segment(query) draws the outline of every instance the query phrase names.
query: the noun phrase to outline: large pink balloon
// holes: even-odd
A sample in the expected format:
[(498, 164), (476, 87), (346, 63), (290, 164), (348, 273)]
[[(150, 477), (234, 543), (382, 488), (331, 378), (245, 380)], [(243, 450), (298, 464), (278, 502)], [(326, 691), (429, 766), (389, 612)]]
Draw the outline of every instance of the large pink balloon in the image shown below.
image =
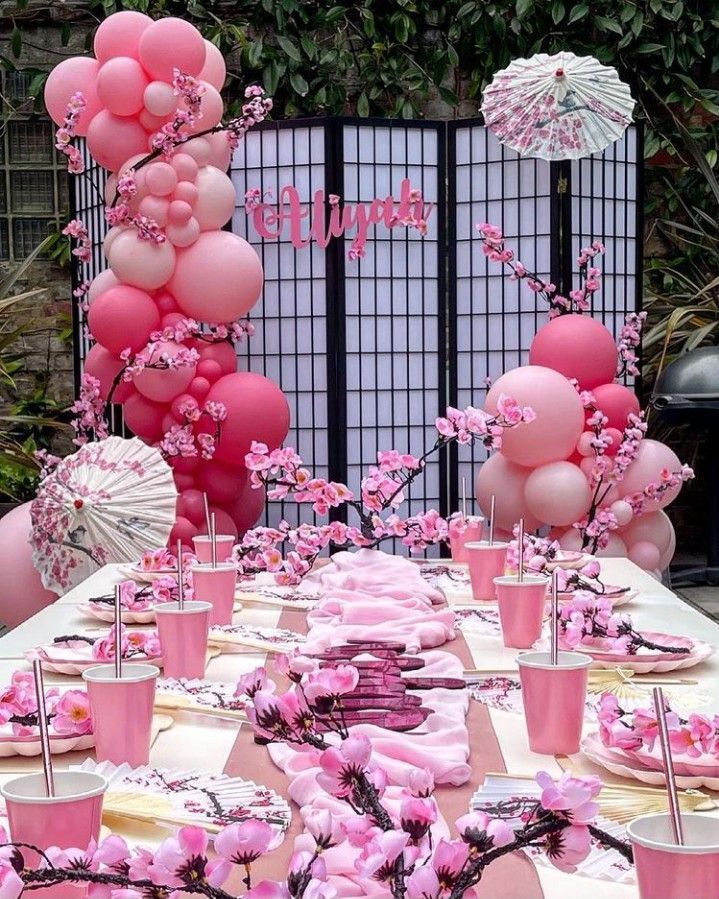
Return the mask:
[(263, 282), (263, 271), (258, 255), (248, 242), (237, 235), (226, 231), (213, 231), (203, 233), (192, 246), (178, 252), (175, 270), (168, 288), (185, 314), (198, 320), (214, 322), (228, 322), (240, 318), (250, 310), (260, 296)]
[(571, 379), (576, 379), (584, 390), (589, 390), (614, 379), (617, 366), (617, 349), (613, 336), (602, 323), (587, 315), (569, 314), (556, 317), (540, 329), (531, 343), (529, 355), (529, 364), (549, 367)]
[[(223, 403), (227, 410), (227, 418), (222, 423), (220, 440), (214, 458), (233, 466), (244, 466), (244, 456), (249, 452), (252, 441), (258, 441), (266, 444), (271, 448), (279, 447), (287, 435), (290, 418), (289, 406), (283, 393), (276, 384), (262, 375), (251, 372), (237, 372), (224, 376), (213, 384), (207, 396), (207, 401)], [(209, 433), (214, 432), (214, 423), (201, 418), (199, 430)]]
[(119, 234), (111, 246), (108, 257), (109, 264), (120, 281), (147, 290), (154, 290), (166, 284), (175, 269), (176, 260), (175, 249), (169, 241), (159, 244), (138, 239), (136, 231), (132, 229)]
[[(165, 369), (159, 369), (145, 368), (134, 377), (133, 382), (137, 390), (144, 396), (157, 402), (169, 403), (179, 394), (183, 393), (195, 375), (196, 365)], [(164, 356), (173, 358), (184, 351), (183, 347), (173, 341), (161, 341), (156, 344), (150, 362), (157, 362)]]
[(211, 460), (204, 463), (198, 468), (196, 481), (199, 489), (206, 493), (210, 502), (224, 506), (232, 504), (242, 492), (248, 480), (248, 473), (245, 468), (237, 466), (230, 466), (218, 461)]
[(537, 468), (527, 478), (524, 493), (527, 506), (531, 513), (542, 522), (553, 525), (568, 525), (582, 519), (590, 506), (592, 493), (587, 479), (578, 467), (567, 461), (557, 461)]
[(183, 546), (191, 550), (193, 549), (192, 538), (199, 533), (197, 526), (183, 516), (177, 516), (167, 544), (171, 547), (176, 545), (177, 540), (180, 540)]
[(198, 197), (195, 203), (193, 213), (199, 224), (202, 231), (219, 229), (229, 221), (235, 209), (236, 198), (234, 185), (229, 177), (221, 171), (213, 166), (204, 166), (199, 172), (195, 183), (198, 190)]
[(205, 43), (199, 31), (189, 23), (179, 18), (171, 17), (157, 20), (143, 32), (139, 42), (139, 58), (147, 72), (154, 78), (172, 83), (175, 68), (188, 75), (197, 76), (204, 66), (206, 55)]
[[(635, 461), (630, 464), (626, 471), (623, 479), (618, 485), (622, 496), (626, 496), (643, 491), (645, 487), (651, 483), (660, 482), (662, 469), (667, 469), (673, 472), (681, 469), (680, 461), (674, 452), (667, 445), (655, 440), (646, 438), (641, 441)], [(657, 500), (646, 500), (644, 508), (648, 511), (664, 508), (670, 504), (677, 496), (681, 489), (680, 485), (667, 491)]]
[[(607, 546), (596, 551), (595, 555), (599, 557), (627, 557), (627, 548), (622, 538), (612, 531), (609, 536)], [(561, 547), (566, 550), (576, 552), (582, 550), (582, 541), (581, 536), (576, 529), (572, 528), (563, 533), (559, 538)]]
[(156, 305), (150, 296), (143, 291), (125, 284), (122, 284), (107, 291), (96, 299), (91, 306), (88, 315), (88, 324), (93, 337), (113, 354), (118, 355), (127, 347), (137, 352), (147, 344), (150, 333), (160, 326), (160, 318)]
[(206, 57), (204, 65), (199, 75), (199, 79), (210, 84), (219, 91), (223, 88), (226, 77), (226, 67), (224, 59), (221, 52), (212, 42), (205, 40)]
[(168, 408), (167, 406), (151, 401), (136, 391), (123, 405), (123, 412), (125, 423), (133, 433), (151, 443), (161, 439), (164, 435), (163, 420)]
[(39, 574), (32, 562), (32, 551), (29, 541), (32, 527), (30, 516), (30, 503), (28, 502), (14, 508), (0, 519), (0, 620), (9, 628), (15, 627), (57, 599), (56, 594), (44, 588)]
[(265, 507), (266, 497), (264, 488), (253, 488), (248, 481), (232, 507), (231, 514), (240, 535), (255, 525), (260, 517)]
[(120, 117), (103, 109), (91, 120), (87, 133), (87, 143), (88, 149), (94, 160), (101, 166), (111, 171), (119, 171), (128, 157), (147, 151), (148, 137), (146, 131), (134, 118)]
[(475, 495), (485, 517), (489, 516), (492, 495), (496, 497), (495, 516), (495, 527), (511, 531), (520, 518), (524, 518), (527, 531), (535, 530), (541, 525), (541, 521), (533, 516), (528, 510), (524, 493), (527, 480), (530, 473), (528, 469), (515, 465), (499, 453), (494, 453), (481, 467), (476, 479)]
[(113, 57), (124, 56), (138, 58), (140, 37), (152, 24), (153, 20), (148, 16), (139, 12), (127, 10), (114, 13), (101, 22), (95, 34), (93, 47), (95, 56), (102, 64)]
[[(215, 514), (216, 534), (232, 535), (237, 538), (238, 531), (237, 526), (228, 511), (217, 506), (211, 505), (210, 512)], [(207, 522), (204, 518), (198, 528), (199, 534), (208, 534)]]
[(228, 140), (226, 131), (219, 131), (205, 137), (211, 151), (207, 163), (214, 166), (224, 172), (229, 169), (232, 152), (232, 148)]
[(127, 56), (120, 56), (109, 60), (101, 67), (97, 77), (97, 89), (100, 100), (109, 111), (115, 115), (125, 117), (134, 115), (143, 109), (143, 96), (148, 80), (143, 68), (137, 60)]
[(601, 410), (608, 419), (608, 426), (622, 431), (626, 425), (629, 414), (638, 414), (640, 410), (640, 403), (633, 391), (621, 384), (609, 383), (598, 386), (592, 389), (596, 402), (596, 407)]
[(661, 560), (661, 553), (658, 547), (654, 543), (646, 541), (639, 541), (629, 546), (627, 555), (629, 559), (641, 568), (650, 572), (658, 568)]
[(573, 452), (584, 425), (584, 410), (579, 395), (565, 377), (549, 368), (533, 365), (513, 369), (502, 376), (493, 384), (486, 398), (485, 409), (495, 413), (497, 402), (501, 394), (512, 396), (523, 406), (531, 406), (537, 418), (529, 424), (521, 424), (503, 433), (501, 453), (508, 459), (520, 465), (534, 467), (555, 461), (567, 459)]
[(86, 106), (79, 117), (76, 129), (77, 135), (86, 136), (91, 122), (103, 107), (97, 93), (97, 78), (100, 66), (97, 60), (86, 57), (72, 57), (61, 62), (52, 69), (45, 84), (44, 97), (46, 109), (56, 125), (62, 125), (67, 113), (67, 106), (74, 93), (81, 92), (86, 102)]
[[(106, 348), (98, 343), (89, 350), (84, 363), (84, 372), (98, 379), (100, 383), (100, 396), (106, 401), (116, 377), (125, 366), (123, 361), (110, 353)], [(134, 391), (133, 384), (120, 380), (114, 390), (112, 396), (112, 402), (120, 404), (124, 403)]]

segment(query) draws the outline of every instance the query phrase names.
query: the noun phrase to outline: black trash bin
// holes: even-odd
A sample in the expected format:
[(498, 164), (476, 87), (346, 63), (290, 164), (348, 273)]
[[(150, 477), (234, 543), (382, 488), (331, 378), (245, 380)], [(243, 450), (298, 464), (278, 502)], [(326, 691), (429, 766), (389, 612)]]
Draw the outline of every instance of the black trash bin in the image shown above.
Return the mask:
[[(652, 406), (660, 418), (670, 424), (690, 424), (699, 435), (704, 435), (711, 448), (719, 447), (719, 347), (702, 347), (683, 354), (663, 370), (657, 382), (651, 401)], [(709, 458), (707, 490), (708, 504), (707, 565), (678, 572), (681, 580), (719, 584), (719, 464), (711, 451)]]

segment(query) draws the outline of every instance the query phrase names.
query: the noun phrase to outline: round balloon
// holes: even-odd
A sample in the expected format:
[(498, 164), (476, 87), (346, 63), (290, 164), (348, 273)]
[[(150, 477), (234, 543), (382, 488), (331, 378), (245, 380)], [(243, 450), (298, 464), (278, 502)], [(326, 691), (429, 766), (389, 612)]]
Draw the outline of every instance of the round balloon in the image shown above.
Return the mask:
[(198, 76), (205, 63), (206, 54), (205, 43), (200, 33), (193, 25), (179, 18), (167, 17), (155, 21), (142, 33), (139, 43), (139, 58), (146, 71), (155, 79), (172, 83), (175, 69), (192, 76)]
[(9, 628), (14, 628), (57, 599), (56, 594), (44, 588), (41, 578), (32, 561), (32, 549), (29, 541), (32, 529), (30, 514), (31, 503), (27, 502), (12, 509), (0, 519), (0, 619)]
[(100, 166), (111, 171), (119, 171), (128, 157), (147, 151), (147, 133), (136, 119), (114, 115), (106, 109), (101, 109), (90, 122), (87, 133), (87, 146), (92, 157)]
[(260, 517), (265, 507), (266, 497), (264, 488), (253, 488), (248, 480), (231, 509), (231, 514), (240, 535), (255, 525)]
[(86, 296), (87, 303), (91, 305), (97, 297), (111, 288), (119, 285), (120, 283), (114, 274), (111, 269), (106, 269), (98, 274), (93, 280)]
[(225, 172), (229, 169), (232, 152), (232, 147), (228, 139), (228, 131), (219, 131), (206, 136), (206, 140), (210, 148), (210, 152), (207, 163)]
[(191, 521), (194, 525), (199, 526), (205, 519), (204, 498), (202, 492), (196, 489), (188, 489), (181, 492), (178, 497), (177, 504), (177, 515), (182, 516)]
[(124, 117), (134, 115), (142, 110), (144, 103), (143, 99), (148, 80), (143, 68), (137, 60), (126, 56), (121, 56), (110, 59), (100, 68), (97, 78), (97, 92), (102, 103), (111, 114)]
[(617, 367), (617, 349), (613, 335), (602, 323), (588, 315), (576, 314), (559, 315), (540, 329), (531, 343), (529, 357), (530, 365), (546, 366), (571, 379), (576, 379), (582, 389), (589, 390), (613, 380)]
[(134, 353), (140, 350), (147, 344), (151, 332), (160, 326), (160, 317), (155, 303), (146, 292), (124, 284), (110, 289), (95, 299), (90, 308), (88, 315), (88, 325), (94, 338), (117, 357), (128, 346)]
[(244, 467), (232, 466), (214, 460), (204, 461), (197, 471), (197, 486), (206, 493), (210, 502), (224, 506), (232, 505), (241, 495), (248, 480), (248, 472)]
[(534, 517), (547, 524), (556, 525), (568, 525), (580, 520), (584, 517), (591, 503), (592, 493), (587, 479), (578, 467), (567, 461), (557, 461), (540, 467), (531, 472), (526, 481), (524, 492), (527, 507)]
[(633, 511), (630, 504), (623, 500), (617, 500), (611, 503), (610, 510), (612, 514), (613, 514), (620, 528), (626, 526), (631, 522), (633, 515)]
[(524, 518), (526, 531), (532, 531), (540, 527), (541, 521), (530, 513), (525, 498), (525, 487), (530, 471), (511, 462), (499, 453), (494, 453), (481, 467), (476, 479), (475, 492), (476, 498), (485, 517), (489, 517), (492, 494), (495, 498), (495, 527), (511, 531), (520, 518)]
[(128, 10), (115, 13), (109, 16), (101, 22), (94, 36), (93, 48), (95, 56), (100, 63), (104, 63), (113, 57), (128, 56), (137, 59), (139, 52), (139, 41), (145, 30), (152, 25), (153, 20), (149, 16), (135, 11)]
[(629, 546), (627, 555), (629, 559), (641, 568), (650, 572), (658, 568), (661, 558), (661, 554), (659, 548), (653, 543), (649, 541), (639, 541)]
[(608, 426), (621, 431), (625, 428), (629, 414), (639, 415), (640, 409), (639, 401), (633, 391), (621, 384), (609, 383), (597, 386), (592, 390), (596, 402), (596, 406), (608, 419)]
[[(147, 367), (134, 376), (133, 382), (137, 390), (144, 396), (157, 402), (169, 403), (186, 389), (195, 375), (196, 366), (194, 364), (162, 369), (155, 369)], [(183, 346), (173, 341), (159, 341), (154, 348), (149, 363), (157, 363), (166, 358), (172, 360), (185, 351)]]
[(199, 224), (202, 231), (215, 230), (220, 228), (230, 220), (234, 211), (236, 199), (234, 185), (228, 176), (213, 166), (204, 166), (199, 172), (195, 182), (198, 192), (198, 196), (192, 211)]
[(523, 406), (531, 406), (536, 416), (534, 421), (503, 431), (501, 452), (509, 460), (523, 466), (534, 467), (548, 463), (567, 459), (573, 452), (584, 426), (584, 409), (578, 393), (564, 376), (549, 368), (533, 365), (513, 369), (501, 376), (492, 386), (486, 398), (485, 410), (494, 413), (501, 394), (513, 397)]
[(205, 40), (205, 46), (206, 54), (204, 66), (199, 74), (199, 79), (210, 84), (219, 91), (223, 88), (226, 77), (226, 67), (223, 55), (220, 51), (212, 42)]
[(203, 232), (191, 247), (178, 251), (175, 269), (168, 286), (182, 311), (189, 316), (199, 320), (213, 322), (230, 322), (242, 317), (250, 310), (260, 296), (263, 282), (263, 271), (258, 255), (248, 242), (237, 235), (226, 231)]
[(140, 240), (132, 229), (119, 234), (114, 241), (109, 251), (108, 261), (113, 271), (120, 281), (146, 290), (154, 290), (166, 284), (175, 269), (176, 256), (174, 246), (168, 241), (159, 244), (149, 241)]
[(123, 414), (125, 423), (135, 435), (151, 443), (159, 440), (164, 436), (163, 425), (163, 420), (167, 410), (167, 406), (151, 401), (136, 391), (123, 405)]
[(144, 90), (143, 100), (146, 110), (152, 115), (158, 117), (166, 117), (172, 115), (178, 106), (178, 99), (171, 85), (163, 81), (151, 81)]
[(228, 341), (224, 340), (215, 342), (209, 346), (205, 346), (199, 350), (201, 362), (208, 361), (214, 361), (220, 366), (221, 374), (230, 374), (236, 371), (237, 365), (237, 357), (235, 347)]
[[(236, 538), (238, 533), (237, 527), (231, 515), (225, 510), (217, 506), (210, 505), (210, 513), (215, 515), (216, 534), (231, 535)], [(203, 521), (198, 527), (199, 534), (207, 534), (208, 530), (206, 521), (203, 516)]]
[(72, 57), (62, 61), (54, 67), (48, 76), (44, 90), (44, 100), (48, 113), (56, 125), (62, 126), (67, 114), (68, 104), (75, 93), (82, 93), (86, 105), (77, 120), (76, 133), (81, 136), (87, 135), (90, 123), (104, 107), (97, 94), (97, 78), (100, 66), (97, 60), (87, 57)]
[(213, 128), (221, 122), (224, 111), (224, 104), (220, 94), (211, 84), (203, 83), (204, 92), (200, 99), (200, 109), (201, 115), (191, 124), (182, 128), (182, 132), (196, 133), (203, 132), (208, 129)]
[[(643, 514), (632, 519), (628, 526), (622, 529), (622, 538), (630, 548), (637, 543), (649, 542), (655, 545), (659, 552), (660, 556), (664, 554), (670, 546), (674, 535), (672, 524), (664, 511), (660, 510)], [(659, 563), (647, 566), (640, 566), (650, 569), (659, 567)]]
[[(673, 472), (681, 470), (681, 464), (675, 453), (666, 445), (653, 439), (645, 438), (640, 442), (636, 458), (627, 468), (622, 481), (618, 485), (622, 496), (629, 496), (636, 493), (641, 493), (649, 484), (661, 482), (661, 474), (664, 469)], [(681, 483), (665, 492), (657, 499), (646, 499), (644, 508), (648, 511), (664, 508), (674, 500), (681, 490)]]
[[(116, 378), (126, 365), (123, 361), (109, 352), (104, 346), (97, 343), (91, 347), (86, 356), (83, 369), (85, 373), (97, 379), (100, 383), (99, 390), (101, 398), (106, 402)], [(120, 404), (124, 403), (134, 391), (132, 383), (119, 380), (112, 393), (112, 402)]]
[(169, 538), (168, 543), (171, 547), (176, 546), (178, 539), (184, 547), (193, 550), (192, 538), (199, 533), (197, 526), (183, 516), (177, 516)]

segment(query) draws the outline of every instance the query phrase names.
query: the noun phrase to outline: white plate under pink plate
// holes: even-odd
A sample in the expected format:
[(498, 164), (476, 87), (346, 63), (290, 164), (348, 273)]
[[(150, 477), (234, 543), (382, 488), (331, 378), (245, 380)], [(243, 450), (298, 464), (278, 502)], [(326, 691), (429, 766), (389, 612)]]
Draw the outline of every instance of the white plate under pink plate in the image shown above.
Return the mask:
[[(31, 662), (36, 658), (41, 659), (43, 670), (48, 672), (75, 676), (80, 675), (88, 668), (105, 663), (92, 658), (91, 653), (92, 646), (83, 641), (72, 641), (61, 644), (45, 644), (25, 651), (24, 655), (25, 659)], [(162, 658), (149, 658), (143, 654), (137, 654), (126, 660), (126, 664), (139, 663), (147, 663), (162, 667)]]
[[(656, 786), (661, 786), (665, 784), (665, 776), (663, 771), (650, 768), (627, 755), (624, 751), (613, 748), (607, 748), (602, 743), (597, 732), (588, 734), (582, 741), (581, 749), (585, 756), (594, 763), (616, 775)], [(681, 789), (698, 789), (703, 787), (712, 790), (719, 791), (719, 778), (703, 773), (696, 775), (683, 775), (675, 772), (677, 786)]]
[(560, 551), (556, 556), (554, 560), (548, 562), (546, 566), (547, 571), (551, 571), (557, 567), (565, 569), (578, 569), (583, 567), (590, 562), (595, 560), (595, 557), (587, 553), (582, 552), (564, 551)]
[(162, 577), (172, 577), (177, 579), (177, 568), (167, 568), (152, 570), (141, 569), (137, 563), (132, 565), (122, 565), (119, 570), (123, 577), (129, 578), (139, 583), (150, 583)]

